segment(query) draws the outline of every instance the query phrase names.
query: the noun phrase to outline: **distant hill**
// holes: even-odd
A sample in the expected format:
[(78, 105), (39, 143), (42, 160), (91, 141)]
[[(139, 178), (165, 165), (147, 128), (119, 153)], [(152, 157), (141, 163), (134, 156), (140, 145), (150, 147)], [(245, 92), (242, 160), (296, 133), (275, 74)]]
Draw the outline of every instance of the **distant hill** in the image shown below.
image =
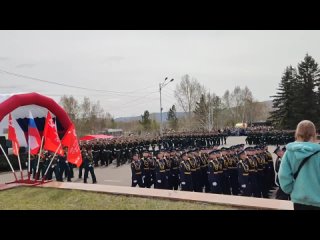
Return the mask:
[[(117, 122), (124, 122), (137, 121), (141, 120), (141, 115), (139, 116), (127, 117), (123, 117), (115, 118), (114, 120)], [(161, 120), (160, 113), (151, 113), (150, 115), (150, 119), (155, 119), (158, 123)], [(163, 112), (162, 114), (162, 118), (163, 122), (166, 122), (167, 120), (167, 116), (168, 112)], [(180, 118), (184, 116), (186, 114), (183, 112), (177, 112), (176, 114), (178, 118)]]
[[(118, 122), (124, 122), (137, 121), (141, 120), (141, 115), (139, 116), (127, 117), (123, 117), (115, 118), (115, 121)], [(156, 112), (158, 113), (151, 113), (150, 116), (151, 119), (155, 119), (158, 122), (160, 122), (160, 113)], [(272, 100), (267, 100), (269, 101), (263, 101), (259, 103), (264, 104), (266, 104), (268, 108), (268, 111), (271, 111), (272, 109)], [(162, 115), (163, 122), (166, 122), (167, 120), (167, 116), (168, 112), (163, 112)], [(184, 116), (185, 116), (186, 113), (182, 112), (177, 112), (177, 117), (180, 118)]]

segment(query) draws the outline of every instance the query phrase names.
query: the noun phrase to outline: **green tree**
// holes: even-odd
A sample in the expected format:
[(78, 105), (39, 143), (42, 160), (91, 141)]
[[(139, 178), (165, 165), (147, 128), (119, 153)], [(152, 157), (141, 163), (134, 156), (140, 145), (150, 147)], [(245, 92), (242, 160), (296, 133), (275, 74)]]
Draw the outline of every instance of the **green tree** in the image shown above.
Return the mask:
[(196, 121), (198, 125), (198, 128), (203, 131), (206, 130), (208, 130), (210, 128), (209, 123), (209, 109), (208, 102), (206, 98), (205, 94), (202, 94), (198, 103), (197, 101), (196, 104), (194, 112)]
[(299, 88), (297, 93), (301, 93), (298, 95), (301, 99), (298, 103), (296, 110), (299, 117), (298, 121), (305, 119), (307, 119), (313, 122), (317, 125), (319, 125), (319, 105), (317, 104), (318, 100), (317, 94), (315, 91), (316, 86), (319, 85), (320, 74), (319, 70), (318, 65), (315, 61), (310, 55), (306, 54), (304, 59), (298, 66), (298, 78), (301, 88)]
[(273, 110), (270, 114), (269, 119), (275, 127), (285, 129), (293, 129), (295, 126), (298, 118), (302, 118), (301, 117), (297, 111), (297, 105), (300, 97), (297, 99), (297, 94), (301, 96), (298, 89), (300, 84), (298, 83), (297, 72), (292, 66), (288, 66), (285, 70), (281, 79), (281, 81), (277, 90), (277, 94), (274, 96), (272, 96), (273, 100)]
[(272, 111), (269, 119), (276, 127), (286, 129), (294, 129), (299, 121), (306, 119), (312, 121), (319, 127), (320, 123), (319, 117), (320, 111), (319, 107), (320, 99), (319, 89), (320, 73), (318, 65), (310, 55), (306, 54), (304, 60), (298, 64), (297, 70), (291, 66), (287, 67), (282, 77), (277, 94), (273, 98), (273, 105), (274, 111)]
[(171, 129), (177, 130), (178, 126), (178, 119), (176, 115), (176, 108), (174, 104), (169, 110), (168, 113), (167, 120)]
[(143, 127), (145, 131), (151, 130), (152, 125), (151, 127), (152, 122), (150, 118), (150, 115), (148, 110), (146, 110), (142, 116), (141, 114), (141, 120), (139, 122)]

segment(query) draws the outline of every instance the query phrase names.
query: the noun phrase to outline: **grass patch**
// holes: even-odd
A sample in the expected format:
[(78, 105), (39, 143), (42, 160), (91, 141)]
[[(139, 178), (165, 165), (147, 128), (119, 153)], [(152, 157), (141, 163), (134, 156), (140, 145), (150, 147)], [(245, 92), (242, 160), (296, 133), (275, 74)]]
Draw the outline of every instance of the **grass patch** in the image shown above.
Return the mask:
[(0, 209), (3, 210), (223, 210), (240, 209), (235, 207), (211, 204), (180, 201), (175, 201), (159, 199), (155, 199), (107, 194), (103, 193), (89, 192), (77, 190), (56, 189), (50, 188), (24, 187), (19, 187), (11, 189), (0, 191)]

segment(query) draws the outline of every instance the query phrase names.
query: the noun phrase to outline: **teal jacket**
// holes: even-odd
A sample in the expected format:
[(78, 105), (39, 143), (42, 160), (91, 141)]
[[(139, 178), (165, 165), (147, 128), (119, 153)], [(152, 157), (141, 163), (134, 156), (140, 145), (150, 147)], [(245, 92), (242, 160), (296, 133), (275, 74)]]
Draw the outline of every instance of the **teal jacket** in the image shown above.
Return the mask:
[(282, 159), (279, 171), (279, 179), (280, 185), (282, 189), (285, 193), (290, 194), (292, 202), (320, 207), (320, 153), (316, 154), (309, 159), (301, 169), (299, 174), (296, 180), (293, 179), (293, 176), (296, 172), (302, 160), (317, 151), (320, 151), (320, 144), (313, 143), (309, 142), (292, 142), (287, 145), (286, 148), (287, 149)]

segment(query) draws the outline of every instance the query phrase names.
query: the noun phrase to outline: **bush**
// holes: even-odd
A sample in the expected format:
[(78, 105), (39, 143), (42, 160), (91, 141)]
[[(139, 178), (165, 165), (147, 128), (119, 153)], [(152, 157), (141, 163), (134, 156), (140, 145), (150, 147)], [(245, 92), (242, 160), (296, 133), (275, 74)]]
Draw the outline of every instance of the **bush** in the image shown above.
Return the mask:
[[(1, 155), (0, 158), (0, 172), (11, 171), (10, 167), (4, 155)], [(9, 155), (8, 157), (14, 170), (19, 170), (19, 168), (18, 157), (14, 155)], [(27, 167), (26, 162), (27, 164), (28, 158), (28, 154), (24, 153), (25, 154), (20, 154), (21, 165), (23, 169), (26, 169)]]

